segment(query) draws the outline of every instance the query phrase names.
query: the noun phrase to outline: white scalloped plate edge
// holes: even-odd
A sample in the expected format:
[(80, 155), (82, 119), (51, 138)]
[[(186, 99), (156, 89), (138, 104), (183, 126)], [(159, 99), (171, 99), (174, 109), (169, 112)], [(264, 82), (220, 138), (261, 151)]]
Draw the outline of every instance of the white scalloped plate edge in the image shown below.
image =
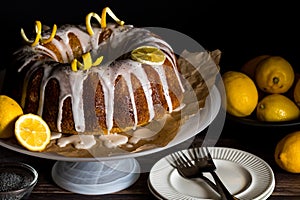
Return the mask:
[[(265, 200), (271, 195), (275, 187), (275, 178), (271, 167), (262, 159), (250, 153), (236, 149), (224, 147), (209, 147), (210, 151), (217, 165), (217, 172), (232, 191), (240, 200)], [(149, 184), (152, 188), (149, 187), (150, 190), (157, 198), (159, 194), (162, 199), (184, 199), (188, 200), (209, 199), (217, 198), (215, 193), (214, 195), (212, 191), (207, 191), (207, 187), (205, 190), (206, 194), (203, 194), (204, 189), (199, 187), (199, 182), (197, 183), (191, 180), (185, 180), (179, 176), (176, 170), (170, 166), (166, 158), (167, 156), (158, 161), (151, 169), (149, 176)], [(230, 173), (229, 169), (238, 175), (236, 177), (230, 177)], [(208, 174), (207, 177), (211, 178)], [(232, 178), (232, 180), (228, 179)], [(179, 183), (184, 182), (186, 183)]]

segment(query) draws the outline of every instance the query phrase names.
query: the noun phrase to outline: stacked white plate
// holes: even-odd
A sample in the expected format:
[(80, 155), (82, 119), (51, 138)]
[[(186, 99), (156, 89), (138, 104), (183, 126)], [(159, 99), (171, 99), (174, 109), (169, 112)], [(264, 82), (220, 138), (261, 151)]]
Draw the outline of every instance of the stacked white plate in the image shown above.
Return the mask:
[[(270, 166), (262, 159), (250, 153), (240, 150), (230, 148), (218, 147), (210, 147), (209, 150), (217, 166), (217, 173), (223, 181), (229, 191), (241, 200), (266, 200), (272, 193), (275, 187), (275, 181), (274, 174)], [(151, 192), (159, 199), (170, 199), (175, 200), (183, 199), (188, 200), (211, 199), (218, 199), (219, 195), (200, 179), (185, 179), (178, 174), (177, 170), (172, 167), (167, 160), (167, 156), (158, 161), (151, 169), (148, 181), (148, 185)], [(204, 175), (213, 180), (209, 173), (204, 173)], [(185, 149), (183, 152), (188, 153)]]

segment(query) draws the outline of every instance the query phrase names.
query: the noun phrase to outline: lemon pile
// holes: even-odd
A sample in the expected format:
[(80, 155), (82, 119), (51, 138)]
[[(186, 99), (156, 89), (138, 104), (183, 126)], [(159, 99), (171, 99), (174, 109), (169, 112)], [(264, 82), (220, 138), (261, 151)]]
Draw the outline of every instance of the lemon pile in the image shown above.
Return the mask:
[(226, 111), (230, 114), (237, 117), (244, 117), (254, 115), (259, 121), (272, 122), (296, 120), (300, 118), (300, 75), (296, 73), (291, 65), (287, 60), (280, 56), (260, 55), (251, 59), (244, 64), (239, 71), (228, 71), (222, 74), (222, 78), (226, 94)]
[(24, 114), (22, 109), (20, 105), (13, 99), (5, 95), (0, 95), (0, 138), (5, 139), (9, 139), (14, 137), (18, 140), (16, 141), (25, 148), (31, 151), (36, 151), (40, 152), (44, 150), (50, 142), (51, 132), (47, 124), (39, 115), (28, 113)]

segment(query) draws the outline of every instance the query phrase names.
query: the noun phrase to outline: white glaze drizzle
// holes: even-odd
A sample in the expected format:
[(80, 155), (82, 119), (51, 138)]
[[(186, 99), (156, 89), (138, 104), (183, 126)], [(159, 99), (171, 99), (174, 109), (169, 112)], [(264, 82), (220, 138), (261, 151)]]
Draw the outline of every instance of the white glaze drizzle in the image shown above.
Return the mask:
[(157, 132), (149, 129), (147, 128), (141, 128), (137, 129), (137, 130), (133, 132), (132, 136), (129, 141), (129, 143), (134, 144), (138, 143), (141, 139), (148, 139), (152, 137), (156, 134), (157, 134)]
[(51, 136), (50, 140), (53, 140), (58, 139), (62, 137), (62, 133), (56, 132), (51, 132)]
[(94, 135), (71, 135), (71, 136), (59, 138), (57, 141), (57, 145), (60, 147), (64, 147), (68, 145), (68, 144), (72, 144), (75, 148), (80, 149), (88, 149), (95, 145), (96, 143), (96, 141)]
[(152, 66), (160, 76), (162, 82), (164, 95), (166, 99), (168, 105), (169, 111), (169, 113), (171, 113), (173, 109), (173, 107), (170, 95), (169, 94), (169, 89), (166, 77), (165, 72), (163, 68), (164, 67), (158, 66)]
[(128, 137), (123, 135), (117, 134), (110, 134), (108, 135), (101, 135), (99, 138), (103, 143), (104, 146), (108, 148), (115, 148), (119, 146), (127, 143), (128, 141)]
[(85, 130), (85, 122), (86, 121), (82, 120), (82, 116), (84, 116), (83, 99), (84, 98), (75, 98), (78, 97), (82, 97), (83, 95), (83, 83), (87, 76), (86, 75), (85, 71), (80, 71), (80, 73), (72, 73), (72, 75), (70, 77), (70, 81), (75, 84), (71, 85), (76, 87), (71, 87), (72, 93), (73, 95), (71, 96), (72, 104), (72, 111), (75, 124), (75, 129), (79, 132), (84, 132)]
[[(54, 37), (53, 42), (62, 54), (64, 62), (69, 63), (74, 57), (71, 48), (68, 44), (68, 39), (67, 35), (71, 32), (75, 34), (80, 40), (84, 53), (90, 51), (92, 56), (104, 55), (105, 62), (98, 67), (93, 67), (86, 71), (81, 71), (73, 72), (68, 64), (64, 67), (58, 67), (59, 63), (44, 63), (36, 60), (43, 55), (50, 56), (49, 60), (53, 59), (57, 61), (55, 54), (49, 50), (45, 51), (45, 47), (39, 45), (31, 49), (28, 47), (20, 50), (21, 54), (25, 52), (31, 52), (26, 56), (22, 55), (20, 59), (25, 63), (19, 69), (20, 72), (30, 61), (37, 61), (31, 67), (27, 76), (29, 78), (34, 71), (41, 65), (44, 69), (44, 76), (42, 82), (38, 115), (42, 115), (44, 98), (44, 93), (47, 82), (52, 78), (58, 79), (60, 86), (59, 111), (57, 123), (58, 130), (61, 131), (62, 110), (63, 102), (67, 97), (71, 97), (72, 103), (72, 108), (75, 124), (75, 128), (77, 132), (85, 132), (85, 119), (82, 99), (83, 87), (83, 83), (90, 73), (97, 73), (103, 88), (105, 102), (106, 120), (108, 132), (113, 128), (114, 87), (115, 79), (120, 75), (124, 78), (128, 87), (132, 104), (134, 116), (134, 125), (133, 129), (136, 129), (137, 123), (137, 113), (134, 98), (131, 80), (131, 75), (137, 77), (140, 82), (145, 93), (149, 111), (149, 121), (151, 121), (155, 116), (151, 95), (150, 82), (141, 63), (128, 59), (115, 61), (116, 58), (129, 52), (139, 46), (145, 45), (154, 46), (161, 49), (166, 53), (166, 57), (172, 64), (182, 90), (184, 89), (180, 80), (180, 75), (176, 68), (176, 60), (171, 48), (165, 41), (153, 35), (150, 31), (140, 28), (135, 28), (131, 25), (119, 26), (112, 24), (106, 26), (111, 29), (112, 33), (108, 39), (99, 43), (98, 38), (102, 31), (100, 28), (94, 28), (95, 33), (92, 37), (87, 34), (84, 27), (67, 25), (57, 31), (57, 34), (62, 40), (58, 42)], [(158, 65), (153, 67), (160, 77), (162, 84), (165, 97), (169, 108), (170, 113), (173, 109), (166, 77), (163, 66)], [(24, 107), (27, 92), (23, 92), (22, 105)], [(24, 83), (24, 91), (27, 91), (28, 79)], [(43, 37), (47, 38), (47, 34)]]

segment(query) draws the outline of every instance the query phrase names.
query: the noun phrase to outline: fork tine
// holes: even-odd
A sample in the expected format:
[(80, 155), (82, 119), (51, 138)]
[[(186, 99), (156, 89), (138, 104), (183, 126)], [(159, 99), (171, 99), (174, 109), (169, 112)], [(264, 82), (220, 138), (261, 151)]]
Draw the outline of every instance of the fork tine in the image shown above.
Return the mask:
[(180, 162), (178, 161), (178, 157), (179, 156), (175, 155), (175, 153), (171, 153), (169, 156), (172, 158), (168, 159), (167, 160), (172, 167), (177, 168), (180, 166)]
[(167, 160), (172, 167), (177, 168), (178, 164), (174, 155), (172, 154), (174, 153), (170, 154), (171, 160), (167, 159)]
[(182, 167), (183, 166), (187, 166), (191, 164), (188, 158), (182, 153), (178, 152), (175, 152), (171, 154), (170, 155), (172, 159), (172, 162), (168, 160), (171, 165), (172, 166), (176, 168)]
[(203, 158), (207, 158), (205, 159), (210, 158), (211, 158), (207, 147), (205, 146), (198, 148), (199, 152), (199, 156)]
[(188, 148), (190, 149), (187, 149), (188, 154), (192, 160), (195, 160), (196, 158), (194, 151), (194, 149), (192, 148)]
[(203, 147), (205, 148), (206, 154), (209, 159), (212, 159), (212, 157), (207, 146)]
[(170, 154), (167, 160), (171, 166), (175, 168), (180, 175), (185, 178), (200, 178), (206, 182), (212, 189), (218, 193), (218, 189), (215, 184), (215, 183), (203, 175), (201, 171), (199, 171), (199, 165), (196, 163), (201, 160), (202, 160), (202, 158), (198, 158), (194, 156), (195, 160), (192, 160), (193, 154), (197, 154), (197, 152), (196, 148), (194, 149), (188, 150), (189, 155), (185, 153), (182, 151), (174, 152)]
[(216, 169), (216, 166), (211, 155), (207, 146), (205, 146), (204, 149), (206, 151), (205, 155), (206, 154), (208, 162), (210, 163), (211, 167), (214, 167), (212, 168)]
[(180, 151), (178, 152), (177, 153), (178, 157), (180, 160), (182, 165), (189, 166), (193, 166), (193, 164), (190, 159), (190, 158), (187, 157), (186, 154), (181, 151)]
[(181, 152), (182, 158), (184, 158), (187, 164), (191, 166), (194, 164), (190, 161), (192, 160), (186, 156), (186, 154), (181, 151), (180, 154)]
[(194, 145), (189, 149), (189, 151), (190, 157), (194, 160), (196, 161), (197, 160), (201, 158), (202, 156), (200, 152), (200, 148)]
[(183, 165), (183, 167), (187, 166), (183, 159), (179, 154), (178, 152), (175, 152), (173, 153), (176, 158), (177, 167), (182, 167)]
[(198, 147), (194, 147), (193, 150), (196, 157), (197, 158), (201, 157), (200, 156), (200, 148)]

